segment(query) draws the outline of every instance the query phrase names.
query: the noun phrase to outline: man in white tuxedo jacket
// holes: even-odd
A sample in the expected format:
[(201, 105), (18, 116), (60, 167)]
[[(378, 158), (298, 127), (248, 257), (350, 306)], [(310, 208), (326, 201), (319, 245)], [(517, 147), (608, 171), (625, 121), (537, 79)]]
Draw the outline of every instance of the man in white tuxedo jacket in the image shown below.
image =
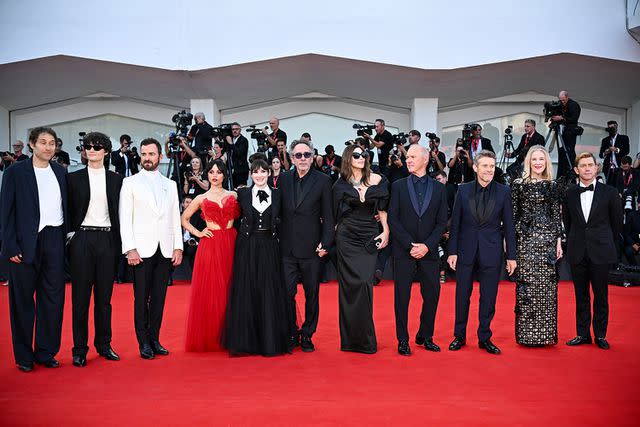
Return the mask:
[(176, 183), (161, 175), (158, 168), (162, 156), (160, 143), (151, 137), (140, 142), (140, 152), (143, 171), (124, 179), (120, 196), (119, 216), (123, 253), (127, 255), (128, 264), (134, 266), (134, 320), (137, 339), (139, 343), (141, 357), (145, 359), (153, 359), (155, 355), (167, 355), (169, 351), (158, 342), (171, 265), (176, 266), (181, 263), (183, 246), (181, 229), (177, 188)]

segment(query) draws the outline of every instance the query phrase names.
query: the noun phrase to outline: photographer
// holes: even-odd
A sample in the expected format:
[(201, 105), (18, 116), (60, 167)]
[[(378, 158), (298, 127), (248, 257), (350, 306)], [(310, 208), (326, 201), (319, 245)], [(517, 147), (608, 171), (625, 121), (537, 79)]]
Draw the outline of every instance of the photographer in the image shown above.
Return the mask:
[[(177, 173), (179, 173), (183, 177), (188, 168), (192, 159), (198, 157), (193, 149), (189, 146), (187, 138), (179, 136), (169, 136), (165, 141), (165, 152), (168, 158), (173, 160), (177, 166), (178, 172), (177, 172), (175, 167), (172, 167), (171, 175), (171, 179), (178, 182), (178, 178)], [(208, 147), (204, 147), (205, 151)]]
[(340, 172), (342, 161), (341, 156), (335, 154), (335, 150), (332, 144), (325, 147), (325, 154), (326, 154), (323, 158), (322, 171), (331, 177), (333, 184), (337, 181)]
[(515, 158), (518, 163), (522, 164), (530, 147), (537, 145), (545, 146), (545, 140), (543, 136), (536, 131), (536, 122), (532, 119), (527, 119), (524, 123), (525, 132), (522, 136), (518, 147), (511, 153), (504, 154), (506, 158)]
[(209, 189), (210, 184), (204, 172), (201, 159), (198, 157), (191, 158), (191, 160), (183, 176), (183, 193), (192, 197), (192, 198), (204, 193)]
[(187, 137), (188, 141), (192, 142), (193, 150), (199, 156), (204, 157), (207, 151), (212, 147), (213, 133), (213, 128), (210, 124), (206, 122), (204, 113), (199, 112), (194, 115), (195, 122), (189, 131)]
[(394, 146), (394, 140), (393, 136), (389, 131), (385, 129), (385, 121), (382, 119), (375, 119), (375, 128), (376, 134), (373, 138), (368, 134), (364, 132), (362, 136), (370, 142), (373, 146), (377, 148), (379, 169), (381, 174), (386, 174), (388, 167), (389, 154)]
[(578, 135), (578, 122), (581, 112), (581, 108), (577, 102), (569, 98), (568, 91), (560, 91), (558, 98), (562, 105), (562, 115), (555, 115), (550, 117), (551, 122), (550, 126), (559, 125), (564, 126), (564, 130), (560, 129), (564, 143), (564, 147), (559, 147), (558, 154), (558, 177), (564, 176), (568, 173), (572, 171), (572, 167), (575, 161), (576, 155), (575, 151), (576, 139)]
[(70, 159), (69, 155), (66, 151), (62, 150), (63, 142), (61, 138), (57, 138), (56, 145), (55, 153), (51, 161), (56, 162), (66, 168), (70, 165)]
[(472, 162), (475, 158), (476, 154), (481, 152), (483, 150), (487, 150), (493, 152), (495, 155), (495, 151), (492, 145), (490, 139), (482, 137), (482, 126), (478, 124), (472, 124), (472, 133), (470, 145), (468, 153)]
[(140, 158), (135, 147), (131, 147), (131, 137), (126, 134), (120, 135), (120, 149), (111, 153), (111, 163), (114, 167), (116, 172), (126, 177), (133, 175), (138, 173), (138, 167), (140, 163)]
[[(186, 229), (182, 228), (183, 234), (184, 249), (183, 260), (186, 260), (190, 268), (190, 272), (192, 272), (195, 258), (200, 239), (196, 236), (192, 236)], [(199, 214), (195, 214), (190, 217), (190, 222), (196, 229), (201, 230), (206, 229), (206, 224), (201, 215)], [(194, 197), (190, 195), (186, 195), (183, 199), (181, 206), (182, 208), (183, 213), (191, 203)]]
[[(387, 165), (387, 170), (386, 174), (387, 178), (391, 184), (396, 181), (405, 177), (409, 176), (409, 174), (406, 163), (406, 149), (402, 143), (396, 144), (390, 153)], [(420, 132), (416, 130), (411, 130), (409, 133), (409, 145), (418, 144), (421, 136)]]
[(29, 158), (28, 156), (23, 153), (24, 147), (24, 142), (18, 139), (12, 146), (14, 152), (5, 152), (1, 153), (2, 160), (0, 163), (0, 171), (2, 171), (6, 168), (17, 162), (25, 160)]
[(606, 129), (609, 135), (602, 139), (599, 157), (604, 159), (603, 166), (603, 172), (606, 178), (606, 183), (610, 185), (616, 185), (615, 181), (617, 173), (616, 172), (620, 165), (619, 162), (623, 157), (628, 155), (630, 149), (628, 136), (618, 134), (618, 125), (616, 121), (608, 121)]
[(440, 171), (444, 171), (446, 163), (446, 157), (444, 153), (439, 150), (440, 142), (440, 138), (433, 134), (426, 134), (429, 138), (429, 146), (431, 154), (429, 160), (427, 168), (427, 172), (430, 177), (435, 178), (436, 173)]
[[(448, 183), (456, 185), (473, 180), (472, 160), (471, 159), (469, 153), (465, 148), (464, 140), (459, 137), (456, 141), (455, 151), (448, 163), (449, 170)], [(466, 178), (470, 176), (470, 180)]]
[(281, 140), (277, 141), (276, 151), (268, 151), (268, 162), (270, 163), (274, 158), (278, 158), (280, 160), (282, 171), (288, 171), (291, 167), (291, 159), (289, 154), (286, 148), (286, 142)]
[(640, 211), (634, 209), (633, 211), (627, 212), (623, 229), (623, 251), (629, 265), (635, 266), (640, 265), (638, 261), (638, 257), (640, 254)]
[(638, 192), (640, 189), (640, 171), (636, 170), (631, 167), (632, 160), (630, 156), (625, 156), (620, 159), (620, 167), (616, 169), (615, 176), (609, 184), (616, 187), (621, 198), (624, 211), (635, 210)]
[(279, 118), (272, 117), (269, 122), (269, 126), (271, 130), (271, 133), (268, 132), (267, 128), (263, 129), (263, 133), (267, 136), (267, 142), (269, 147), (269, 151), (275, 155), (277, 150), (277, 141), (283, 141), (286, 148), (287, 139), (287, 135), (284, 131), (279, 128)]
[(247, 161), (248, 149), (248, 142), (247, 138), (241, 135), (241, 127), (239, 123), (235, 122), (231, 126), (232, 135), (227, 135), (225, 138), (225, 150), (229, 154), (228, 159), (228, 163), (231, 171), (233, 186), (235, 187), (247, 185), (249, 170), (249, 166)]

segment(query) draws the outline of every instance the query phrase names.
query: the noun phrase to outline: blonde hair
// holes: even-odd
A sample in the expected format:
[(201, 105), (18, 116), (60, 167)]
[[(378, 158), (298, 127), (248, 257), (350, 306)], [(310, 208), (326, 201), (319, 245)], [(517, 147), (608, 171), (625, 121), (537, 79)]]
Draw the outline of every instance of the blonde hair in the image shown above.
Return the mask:
[(545, 158), (545, 168), (540, 179), (549, 181), (553, 179), (553, 167), (550, 156), (547, 150), (544, 146), (538, 145), (533, 145), (528, 151), (525, 158), (524, 163), (524, 168), (522, 176), (523, 180), (531, 180), (531, 160), (534, 152), (542, 152)]

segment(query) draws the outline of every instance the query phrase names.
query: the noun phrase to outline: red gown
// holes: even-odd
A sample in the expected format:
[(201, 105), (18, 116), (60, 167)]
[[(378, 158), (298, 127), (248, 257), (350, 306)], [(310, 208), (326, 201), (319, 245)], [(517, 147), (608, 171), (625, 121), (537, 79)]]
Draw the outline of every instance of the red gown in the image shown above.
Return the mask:
[[(187, 321), (185, 345), (186, 351), (200, 352), (207, 351), (222, 351), (221, 342), (221, 335), (224, 328), (224, 322), (231, 278), (235, 242), (237, 233), (234, 227), (221, 230), (211, 230), (214, 237), (200, 239), (195, 259), (191, 283), (191, 294), (189, 310)], [(239, 205), (233, 196), (227, 196), (222, 199), (222, 206), (204, 198), (201, 208), (203, 218), (209, 222), (213, 222), (223, 228), (227, 226), (229, 221), (238, 217), (240, 213)]]

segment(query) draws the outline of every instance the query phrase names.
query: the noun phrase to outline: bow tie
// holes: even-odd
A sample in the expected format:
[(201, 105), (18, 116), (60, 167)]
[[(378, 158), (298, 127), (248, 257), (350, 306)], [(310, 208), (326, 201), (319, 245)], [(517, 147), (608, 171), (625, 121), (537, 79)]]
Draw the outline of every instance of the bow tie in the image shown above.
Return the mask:
[(269, 196), (264, 190), (258, 190), (257, 195), (260, 202), (265, 202), (268, 200)]
[(590, 186), (584, 187), (580, 187), (579, 190), (580, 193), (583, 193), (587, 191), (594, 191), (594, 185), (592, 184), (588, 185)]

